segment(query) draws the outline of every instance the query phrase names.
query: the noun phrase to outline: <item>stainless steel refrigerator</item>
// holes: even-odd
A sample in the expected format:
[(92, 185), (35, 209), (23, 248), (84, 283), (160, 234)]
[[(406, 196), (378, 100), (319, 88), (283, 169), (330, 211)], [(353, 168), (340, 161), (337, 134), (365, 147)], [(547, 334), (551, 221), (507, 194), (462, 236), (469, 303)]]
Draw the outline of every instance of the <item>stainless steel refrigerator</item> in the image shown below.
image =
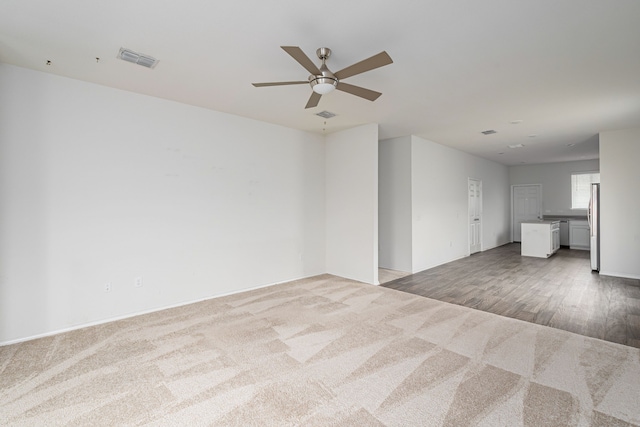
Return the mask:
[(590, 246), (591, 268), (594, 271), (600, 271), (600, 195), (600, 184), (596, 183), (597, 184), (591, 184), (591, 193), (588, 212), (588, 216), (590, 231)]

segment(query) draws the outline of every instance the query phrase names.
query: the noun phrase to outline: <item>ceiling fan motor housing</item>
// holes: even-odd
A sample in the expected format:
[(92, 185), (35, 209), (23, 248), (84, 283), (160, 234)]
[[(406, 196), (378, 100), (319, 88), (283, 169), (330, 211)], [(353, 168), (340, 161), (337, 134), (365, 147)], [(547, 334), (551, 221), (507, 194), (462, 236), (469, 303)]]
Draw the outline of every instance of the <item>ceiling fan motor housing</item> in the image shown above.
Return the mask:
[(326, 67), (326, 60), (331, 56), (331, 50), (325, 47), (317, 49), (316, 53), (318, 58), (322, 60), (322, 64), (319, 70), (322, 74), (318, 75), (310, 75), (309, 78), (310, 85), (313, 91), (322, 95), (326, 94), (334, 90), (337, 86), (338, 80), (330, 70)]

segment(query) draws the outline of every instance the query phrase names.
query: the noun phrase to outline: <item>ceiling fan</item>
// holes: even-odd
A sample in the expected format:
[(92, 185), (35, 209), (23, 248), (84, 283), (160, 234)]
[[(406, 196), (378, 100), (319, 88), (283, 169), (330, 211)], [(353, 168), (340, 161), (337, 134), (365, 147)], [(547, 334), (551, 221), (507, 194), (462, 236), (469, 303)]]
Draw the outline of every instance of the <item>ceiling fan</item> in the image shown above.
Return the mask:
[(256, 87), (288, 85), (305, 84), (310, 84), (313, 91), (305, 107), (310, 108), (317, 106), (322, 95), (326, 94), (336, 89), (373, 101), (379, 97), (381, 93), (357, 86), (344, 83), (342, 80), (352, 76), (366, 72), (392, 63), (393, 61), (385, 51), (347, 67), (333, 74), (326, 66), (326, 60), (331, 56), (331, 50), (325, 47), (317, 49), (316, 54), (323, 64), (318, 68), (300, 48), (296, 46), (280, 46), (284, 50), (308, 71), (311, 73), (307, 81), (270, 82), (264, 83), (251, 83)]

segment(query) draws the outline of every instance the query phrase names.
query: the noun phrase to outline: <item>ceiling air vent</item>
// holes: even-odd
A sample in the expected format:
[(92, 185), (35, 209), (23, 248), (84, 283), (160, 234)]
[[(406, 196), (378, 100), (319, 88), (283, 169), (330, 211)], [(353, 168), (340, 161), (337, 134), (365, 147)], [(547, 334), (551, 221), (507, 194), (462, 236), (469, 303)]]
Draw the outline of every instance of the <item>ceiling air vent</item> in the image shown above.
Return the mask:
[(495, 130), (487, 130), (480, 132), (485, 135), (489, 135), (497, 133)]
[(154, 68), (159, 61), (148, 55), (138, 53), (128, 49), (124, 48), (120, 48), (118, 55), (119, 59), (137, 64), (149, 68)]
[(336, 116), (336, 114), (327, 111), (323, 111), (316, 114), (316, 115), (324, 118), (327, 119), (331, 118)]

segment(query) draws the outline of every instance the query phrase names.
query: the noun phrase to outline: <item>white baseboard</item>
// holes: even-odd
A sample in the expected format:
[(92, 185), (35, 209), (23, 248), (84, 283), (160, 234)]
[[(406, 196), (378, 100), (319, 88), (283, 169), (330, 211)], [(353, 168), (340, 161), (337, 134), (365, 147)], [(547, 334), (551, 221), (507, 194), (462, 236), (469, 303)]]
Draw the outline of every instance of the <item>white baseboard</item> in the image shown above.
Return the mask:
[(76, 330), (108, 323), (138, 316), (178, 307), (218, 298), (268, 287), (288, 282), (304, 279), (309, 277), (300, 277), (300, 278), (260, 285), (257, 286), (210, 296), (206, 297), (151, 309), (103, 319), (76, 325), (43, 333), (6, 341), (0, 342), (0, 346), (5, 346), (56, 335)]
[(482, 252), (497, 248), (499, 247), (513, 243), (514, 242), (505, 242), (503, 243), (499, 243), (495, 245), (487, 247), (483, 247), (481, 251)]
[(412, 272), (411, 274), (415, 274), (424, 271), (452, 262), (465, 258), (471, 255), (467, 254), (466, 254), (455, 258), (453, 258), (449, 260), (429, 266), (420, 270)]
[(632, 274), (615, 272), (605, 271), (600, 270), (599, 274), (605, 276), (609, 276), (621, 278), (634, 279), (640, 280), (640, 275), (636, 275)]
[[(421, 270), (415, 271), (414, 271), (410, 274), (414, 274), (434, 268), (442, 265), (462, 259), (470, 256), (472, 256), (468, 253), (455, 258), (453, 258), (449, 260), (436, 264), (430, 266)], [(500, 243), (494, 246), (487, 247), (483, 247), (479, 253), (480, 253), (493, 249), (512, 243), (513, 242), (508, 242), (504, 243)]]

